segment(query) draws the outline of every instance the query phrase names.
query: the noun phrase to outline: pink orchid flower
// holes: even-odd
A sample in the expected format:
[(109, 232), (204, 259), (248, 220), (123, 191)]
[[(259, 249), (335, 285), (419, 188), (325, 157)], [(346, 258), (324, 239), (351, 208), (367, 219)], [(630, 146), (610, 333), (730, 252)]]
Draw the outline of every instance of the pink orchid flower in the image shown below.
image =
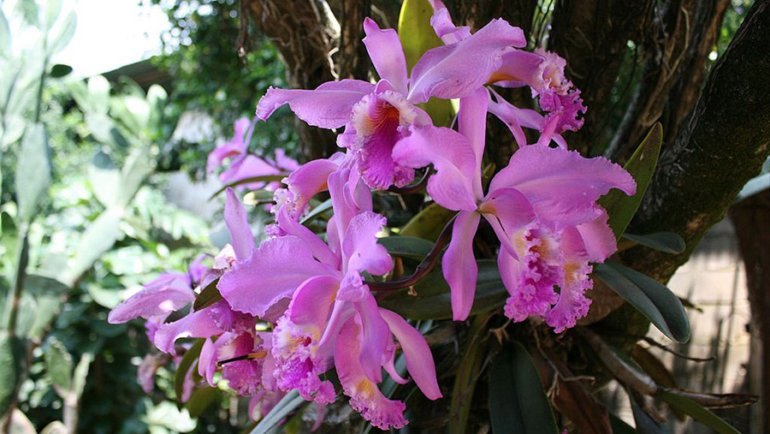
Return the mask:
[(595, 201), (612, 188), (618, 188), (628, 194), (635, 193), (635, 181), (624, 169), (602, 158), (586, 159), (574, 151), (538, 145), (521, 147), (512, 157), (508, 165), (493, 178), (485, 195), (482, 190), (480, 166), (483, 155), (488, 95), (484, 88), (461, 100), (458, 121), (459, 133), (446, 127), (428, 132), (416, 131), (395, 146), (393, 156), (400, 164), (416, 168), (432, 164), (437, 171), (428, 182), (427, 191), (436, 202), (447, 209), (459, 211), (454, 222), (452, 239), (442, 260), (443, 273), (450, 286), (454, 320), (465, 320), (472, 308), (478, 271), (473, 252), (473, 239), (482, 216), (490, 223), (501, 242), (498, 262), (503, 281), (510, 294), (505, 313), (518, 322), (529, 316), (540, 316), (559, 331), (574, 325), (576, 319), (586, 314), (589, 301), (582, 294), (591, 286), (589, 261), (602, 261), (615, 250), (615, 238), (606, 223), (606, 213)]
[(287, 104), (299, 118), (311, 125), (331, 129), (345, 127), (345, 132), (338, 137), (338, 144), (350, 150), (354, 155), (363, 178), (367, 185), (375, 189), (385, 189), (392, 185), (405, 186), (413, 180), (415, 171), (399, 165), (392, 159), (391, 152), (395, 143), (406, 135), (410, 127), (433, 128), (430, 117), (414, 104), (425, 102), (432, 97), (447, 99), (463, 97), (482, 86), (493, 71), (499, 67), (505, 50), (513, 46), (523, 47), (527, 44), (522, 31), (502, 20), (494, 20), (475, 34), (451, 46), (441, 47), (428, 51), (415, 65), (409, 78), (404, 52), (396, 32), (391, 29), (380, 29), (372, 19), (364, 21), (365, 37), (364, 42), (373, 64), (381, 79), (376, 85), (360, 80), (346, 80), (325, 83), (314, 90), (288, 90), (271, 88), (258, 104), (257, 116), (265, 121), (279, 106)]

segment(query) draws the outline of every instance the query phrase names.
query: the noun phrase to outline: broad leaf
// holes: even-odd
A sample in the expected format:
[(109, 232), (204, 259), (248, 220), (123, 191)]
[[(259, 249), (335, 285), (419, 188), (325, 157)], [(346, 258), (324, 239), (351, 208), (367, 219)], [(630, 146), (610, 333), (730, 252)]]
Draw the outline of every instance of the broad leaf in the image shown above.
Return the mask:
[(610, 421), (612, 428), (614, 434), (639, 434), (636, 430), (625, 422), (616, 416), (612, 414), (610, 416)]
[(517, 342), (512, 342), (495, 357), (490, 366), (489, 401), (490, 420), (493, 434), (511, 433), (534, 434), (559, 434), (555, 420), (538, 374), (526, 349)]
[(34, 298), (36, 305), (35, 314), (27, 333), (27, 337), (40, 340), (62, 307), (62, 299), (69, 292), (69, 287), (63, 283), (51, 278), (43, 276), (29, 274), (24, 277), (24, 294)]
[(64, 64), (56, 64), (51, 67), (50, 76), (53, 78), (60, 78), (68, 75), (74, 70), (71, 66)]
[(51, 382), (60, 396), (65, 397), (70, 391), (72, 387), (72, 375), (73, 363), (71, 355), (60, 341), (53, 337), (48, 340), (48, 345), (45, 354), (46, 371)]
[(661, 424), (654, 420), (639, 404), (632, 394), (629, 395), (632, 411), (636, 427), (636, 431), (640, 434), (663, 434), (665, 431), (661, 425)]
[(466, 341), (463, 347), (456, 373), (451, 398), (449, 416), (449, 434), (463, 434), (467, 432), (468, 421), (477, 383), (480, 378), (484, 359), (487, 352), (489, 331), (486, 326), (490, 315), (479, 315), (474, 317), (467, 334)]
[[(398, 32), (406, 58), (408, 71), (410, 71), (424, 53), (429, 49), (443, 45), (430, 24), (430, 19), (433, 14), (433, 8), (428, 0), (404, 0), (401, 8), (398, 25)], [(450, 101), (433, 98), (420, 106), (431, 116), (435, 125), (440, 126), (449, 126), (455, 112)]]
[(79, 400), (82, 395), (85, 388), (87, 377), (90, 369), (90, 365), (93, 361), (94, 357), (92, 353), (88, 352), (82, 354), (81, 358), (76, 367), (73, 374), (72, 391), (75, 396)]
[(71, 41), (75, 34), (77, 23), (77, 14), (72, 10), (61, 23), (57, 26), (58, 28), (56, 34), (49, 38), (48, 53), (50, 55), (57, 53), (66, 47)]
[(305, 402), (305, 401), (296, 390), (292, 390), (285, 395), (270, 411), (269, 413), (265, 415), (257, 425), (251, 432), (251, 434), (267, 434), (290, 413), (296, 409)]
[(221, 293), (218, 291), (217, 285), (220, 279), (216, 279), (208, 284), (197, 296), (193, 304), (193, 310), (196, 311), (203, 309), (214, 304), (222, 299)]
[(434, 244), (430, 241), (415, 237), (403, 236), (391, 236), (389, 237), (379, 238), (378, 242), (385, 247), (391, 255), (420, 261), (432, 250)]
[(650, 183), (658, 161), (663, 138), (662, 125), (656, 122), (624, 167), (634, 178), (637, 184), (636, 194), (630, 197), (618, 190), (613, 190), (599, 201), (600, 205), (607, 210), (609, 217), (609, 224), (618, 239), (622, 235), (633, 218)]
[(8, 53), (10, 52), (12, 39), (11, 37), (9, 24), (2, 10), (0, 10), (0, 57), (4, 57)]
[(685, 242), (681, 236), (673, 232), (657, 232), (643, 235), (639, 235), (624, 233), (622, 237), (635, 243), (656, 250), (668, 253), (677, 254), (681, 253), (685, 250), (686, 246)]
[(89, 225), (83, 234), (76, 250), (76, 255), (71, 264), (70, 269), (65, 271), (61, 280), (68, 284), (72, 284), (85, 272), (92, 267), (94, 263), (120, 239), (122, 232), (120, 228), (120, 223), (123, 212), (121, 209), (108, 209)]
[(29, 221), (35, 215), (38, 203), (44, 196), (51, 182), (51, 173), (46, 132), (43, 124), (38, 123), (29, 127), (24, 135), (20, 149), (15, 177), (15, 185), (18, 201), (18, 216), (23, 221)]
[(16, 336), (10, 335), (4, 329), (0, 333), (0, 415), (5, 415), (15, 398), (17, 388), (21, 379), (22, 366), (25, 355), (25, 342)]
[(188, 373), (199, 356), (205, 339), (197, 339), (193, 345), (187, 350), (178, 365), (175, 373), (174, 384), (177, 400), (181, 400), (183, 394), (185, 379)]
[(686, 397), (673, 394), (667, 391), (664, 391), (658, 396), (664, 401), (668, 403), (672, 408), (687, 414), (697, 421), (721, 434), (740, 434), (740, 432), (718, 416), (695, 401)]
[(186, 404), (186, 406), (191, 416), (195, 418), (200, 417), (213, 403), (217, 402), (220, 396), (220, 392), (219, 389), (211, 387), (200, 387), (195, 390)]
[[(452, 319), (451, 297), (449, 287), (442, 275), (441, 270), (436, 269), (414, 287), (416, 295), (411, 295), (408, 290), (400, 290), (394, 293), (383, 295), (379, 302), (381, 306), (394, 311), (407, 318), (416, 320), (441, 319)], [(501, 307), (508, 295), (498, 272), (496, 261), (492, 260), (478, 260), (479, 271), (476, 292), (472, 309), (471, 315), (489, 311)]]
[(690, 337), (690, 326), (685, 310), (677, 296), (666, 287), (648, 276), (617, 263), (608, 262), (603, 264), (597, 264), (594, 268), (594, 275), (603, 281), (609, 287), (641, 313), (666, 336), (677, 342), (687, 342)]
[(120, 187), (121, 179), (121, 175), (120, 171), (115, 165), (110, 156), (102, 152), (97, 152), (92, 159), (92, 163), (88, 168), (88, 179), (91, 189), (99, 202), (104, 206), (108, 208), (117, 205), (117, 197), (116, 193)]
[(434, 203), (421, 211), (410, 220), (400, 231), (400, 235), (405, 236), (410, 236), (434, 241), (438, 238), (444, 227), (452, 218), (456, 214), (455, 212), (444, 208)]
[(323, 202), (311, 210), (306, 216), (301, 219), (301, 223), (304, 224), (312, 220), (327, 211), (332, 209), (332, 203), (331, 199), (328, 199)]

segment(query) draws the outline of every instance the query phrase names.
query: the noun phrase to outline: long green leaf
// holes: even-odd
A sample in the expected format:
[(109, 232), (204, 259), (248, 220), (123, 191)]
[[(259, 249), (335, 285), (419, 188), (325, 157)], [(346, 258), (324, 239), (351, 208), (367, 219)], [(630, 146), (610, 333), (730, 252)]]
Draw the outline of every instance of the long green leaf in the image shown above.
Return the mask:
[(296, 409), (305, 402), (305, 401), (296, 390), (292, 390), (283, 397), (275, 407), (273, 407), (269, 413), (263, 417), (261, 421), (257, 425), (251, 432), (251, 434), (266, 434), (290, 413)]
[[(381, 306), (394, 311), (407, 318), (416, 320), (441, 319), (452, 319), (451, 297), (450, 290), (440, 270), (435, 270), (414, 287), (416, 295), (412, 295), (407, 289), (383, 296), (380, 302)], [(471, 315), (489, 311), (500, 307), (504, 302), (508, 294), (501, 280), (495, 260), (478, 260), (479, 270), (476, 293)]]
[(685, 250), (686, 246), (685, 242), (681, 236), (673, 232), (657, 232), (643, 235), (638, 235), (626, 233), (623, 234), (623, 238), (627, 239), (637, 244), (667, 253), (677, 254), (681, 253)]
[(471, 326), (467, 334), (467, 341), (465, 342), (457, 370), (451, 396), (449, 419), (449, 434), (463, 434), (467, 432), (468, 421), (477, 383), (481, 375), (484, 358), (487, 352), (488, 342), (486, 338), (488, 331), (486, 327), (490, 315), (478, 315), (473, 318)]
[(72, 376), (73, 364), (72, 357), (63, 344), (58, 340), (54, 338), (50, 338), (45, 353), (46, 371), (51, 382), (55, 387), (60, 396), (65, 397), (72, 388)]
[(687, 342), (690, 337), (690, 326), (685, 310), (677, 296), (666, 287), (648, 276), (617, 263), (609, 262), (602, 264), (597, 264), (594, 268), (594, 275), (600, 279), (647, 318), (657, 328), (668, 337), (677, 342)]
[(633, 218), (650, 183), (656, 168), (661, 149), (663, 136), (661, 123), (656, 122), (624, 167), (636, 180), (637, 185), (636, 194), (630, 197), (618, 190), (613, 190), (599, 201), (600, 205), (609, 213), (609, 224), (618, 239), (621, 236)]
[(174, 381), (174, 386), (176, 394), (178, 400), (180, 400), (183, 394), (184, 385), (186, 376), (192, 366), (199, 356), (205, 339), (198, 339), (185, 353), (176, 370)]
[(6, 414), (11, 405), (15, 400), (15, 395), (20, 381), (22, 377), (22, 366), (25, 353), (23, 340), (2, 330), (0, 333), (0, 417)]
[(418, 261), (423, 259), (431, 250), (434, 244), (430, 241), (415, 237), (403, 236), (391, 236), (378, 239), (378, 243), (384, 246), (392, 256), (396, 256), (411, 259)]
[(15, 185), (18, 201), (18, 215), (22, 221), (28, 221), (35, 215), (38, 204), (43, 197), (51, 182), (51, 174), (47, 138), (44, 126), (39, 123), (28, 128), (23, 138), (19, 155), (15, 177)]
[(513, 433), (532, 434), (555, 434), (559, 432), (556, 425), (555, 420), (538, 374), (526, 349), (517, 342), (512, 342), (510, 346), (506, 347), (495, 357), (490, 366), (489, 401), (490, 420), (493, 434)]
[(120, 208), (111, 208), (106, 210), (95, 220), (91, 223), (83, 234), (76, 249), (76, 255), (71, 264), (69, 269), (64, 271), (60, 280), (71, 286), (83, 273), (90, 269), (96, 261), (120, 239), (122, 232), (120, 228), (120, 222), (124, 211)]
[(219, 389), (211, 387), (200, 387), (192, 393), (188, 402), (186, 403), (186, 407), (193, 418), (200, 417), (213, 403), (217, 401), (220, 395)]
[(200, 310), (212, 305), (218, 301), (222, 300), (222, 296), (217, 287), (219, 280), (220, 279), (216, 279), (208, 284), (197, 296), (193, 304), (193, 310), (196, 311)]
[(664, 401), (668, 403), (671, 407), (689, 415), (694, 419), (712, 429), (716, 432), (722, 434), (740, 434), (740, 432), (718, 416), (695, 401), (689, 398), (682, 396), (673, 394), (667, 391), (664, 391), (658, 396)]
[(331, 209), (332, 209), (332, 203), (331, 199), (328, 199), (323, 202), (310, 211), (306, 216), (301, 219), (301, 223), (304, 224), (309, 221), (310, 221), (321, 214)]
[(437, 239), (447, 222), (449, 222), (456, 213), (442, 207), (435, 203), (433, 203), (421, 211), (410, 220), (401, 230), (400, 235), (420, 238), (433, 241)]
[[(409, 72), (425, 52), (430, 49), (444, 44), (438, 37), (430, 23), (430, 19), (433, 14), (433, 8), (428, 0), (404, 0), (401, 8), (398, 25), (398, 32), (405, 54)], [(431, 98), (428, 102), (420, 105), (431, 117), (436, 126), (449, 126), (454, 116), (454, 110), (450, 100), (444, 100)]]

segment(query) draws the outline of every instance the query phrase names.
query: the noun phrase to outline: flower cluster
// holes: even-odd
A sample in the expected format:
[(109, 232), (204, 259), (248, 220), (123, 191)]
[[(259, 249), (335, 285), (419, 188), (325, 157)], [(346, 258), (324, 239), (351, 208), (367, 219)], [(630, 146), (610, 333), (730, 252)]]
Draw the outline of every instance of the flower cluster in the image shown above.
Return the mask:
[[(584, 110), (579, 92), (564, 75), (565, 60), (544, 50), (526, 51), (523, 31), (498, 18), (475, 32), (453, 24), (446, 8), (436, 0), (431, 24), (444, 45), (426, 51), (410, 72), (397, 33), (366, 19), (364, 43), (380, 79), (377, 83), (350, 79), (325, 83), (314, 90), (270, 89), (257, 106), (257, 118), (266, 120), (284, 104), (309, 125), (341, 131), (336, 139), (344, 152), (297, 167), (279, 154), (274, 165), (246, 154), (248, 120), (237, 122), (235, 139), (214, 150), (208, 161), (213, 170), (225, 157), (234, 160), (223, 179), (290, 170), (283, 187), (275, 189), (274, 222), (268, 229), (269, 237), (257, 246), (244, 208), (234, 191), (228, 188), (224, 216), (232, 241), (215, 259), (212, 268), (193, 267), (188, 275), (167, 273), (113, 311), (109, 321), (120, 322), (140, 316), (147, 319), (148, 335), (160, 350), (175, 355), (175, 341), (184, 337), (205, 338), (197, 367), (199, 375), (212, 385), (220, 375), (235, 392), (250, 397), (265, 410), (284, 393), (295, 389), (305, 399), (324, 406), (336, 400), (337, 384), (329, 374), (334, 369), (342, 393), (362, 416), (380, 429), (404, 427), (404, 403), (385, 397), (379, 387), (385, 373), (397, 383), (407, 383), (393, 364), (398, 352), (403, 353), (408, 374), (428, 399), (441, 398), (431, 351), (421, 333), (397, 313), (380, 307), (369, 285), (373, 276), (390, 276), (395, 262), (377, 239), (387, 224), (386, 217), (374, 211), (372, 192), (412, 184), (417, 170), (428, 171), (426, 191), (434, 203), (457, 213), (452, 222), (451, 239), (441, 261), (443, 274), (450, 287), (454, 320), (466, 320), (472, 309), (478, 272), (472, 241), (483, 218), (499, 238), (498, 267), (509, 296), (503, 313), (516, 322), (539, 317), (560, 333), (588, 313), (591, 262), (601, 262), (616, 250), (616, 241), (597, 199), (614, 187), (633, 195), (636, 183), (622, 168), (602, 158), (587, 159), (568, 149), (561, 133), (580, 129)], [(518, 146), (509, 163), (485, 185), (482, 172), (488, 112), (507, 124)], [(300, 222), (312, 199), (325, 191), (330, 195), (333, 213), (322, 238)], [(421, 105), (432, 98), (459, 101), (455, 129), (436, 125)], [(197, 293), (192, 289), (209, 286), (214, 282), (223, 299), (168, 323), (168, 315), (193, 301)], [(519, 108), (504, 100), (494, 88), (528, 86), (540, 110)]]

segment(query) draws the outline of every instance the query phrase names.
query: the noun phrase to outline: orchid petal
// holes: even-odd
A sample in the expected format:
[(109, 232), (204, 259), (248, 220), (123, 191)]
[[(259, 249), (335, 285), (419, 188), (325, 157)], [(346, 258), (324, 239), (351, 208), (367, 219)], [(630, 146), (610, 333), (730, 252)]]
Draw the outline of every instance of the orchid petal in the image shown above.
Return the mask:
[(511, 158), (508, 166), (500, 171), (492, 180), (490, 186), (491, 191), (503, 188), (515, 188), (528, 198), (539, 218), (552, 223), (563, 226), (579, 224), (594, 219), (600, 214), (595, 205), (596, 200), (613, 188), (617, 188), (632, 196), (635, 191), (635, 182), (631, 175), (621, 167), (601, 157), (588, 159), (573, 151), (534, 145), (519, 149)]
[(290, 216), (288, 210), (283, 206), (278, 212), (276, 218), (277, 223), (282, 230), (288, 235), (295, 236), (303, 241), (316, 259), (321, 262), (335, 268), (339, 267), (339, 260), (329, 248), (327, 244), (307, 227), (301, 224)]
[(221, 277), (217, 287), (224, 298), (235, 310), (248, 313), (261, 318), (270, 307), (282, 299), (290, 296), (302, 282), (313, 276), (334, 273), (332, 269), (314, 259), (306, 244), (293, 235), (265, 240), (250, 258), (237, 263)]
[(425, 127), (423, 128), (413, 128), (411, 134), (397, 143), (393, 150), (393, 158), (401, 164), (410, 167), (418, 168), (432, 164), (437, 171), (428, 181), (427, 191), (435, 201), (444, 207), (453, 210), (476, 210), (476, 197), (471, 184), (476, 164), (474, 153), (470, 143), (466, 137), (448, 128)]
[(351, 319), (345, 325), (341, 331), (334, 350), (335, 367), (345, 394), (350, 397), (350, 406), (357, 411), (374, 426), (384, 430), (403, 427), (408, 423), (403, 415), (405, 406), (402, 402), (388, 399), (382, 394), (377, 385), (370, 380), (364, 373), (359, 361), (359, 354), (361, 350), (361, 337), (360, 327)]
[(210, 386), (214, 386), (213, 377), (216, 370), (217, 359), (215, 342), (211, 338), (206, 338), (201, 349), (198, 364), (198, 374), (204, 378)]
[(374, 66), (381, 78), (389, 81), (399, 93), (406, 94), (407, 84), (407, 69), (405, 55), (398, 36), (395, 30), (391, 29), (381, 29), (371, 18), (366, 18), (363, 25), (366, 36), (363, 40), (370, 58)]
[(382, 317), (400, 344), (406, 359), (407, 370), (425, 396), (433, 401), (442, 397), (437, 381), (434, 360), (429, 347), (423, 335), (397, 314), (385, 309), (379, 309)]
[(361, 367), (366, 376), (372, 381), (376, 383), (381, 382), (382, 378), (381, 367), (385, 361), (385, 355), (389, 337), (390, 335), (387, 323), (383, 319), (380, 314), (376, 301), (370, 292), (367, 292), (364, 298), (360, 302), (354, 303), (362, 324), (363, 340), (361, 347), (360, 361)]
[(226, 200), (224, 212), (224, 219), (229, 231), (232, 245), (237, 260), (240, 261), (246, 260), (253, 252), (256, 248), (255, 241), (248, 223), (248, 219), (246, 211), (232, 188), (226, 189)]
[(577, 226), (580, 235), (585, 246), (585, 250), (589, 260), (599, 262), (603, 261), (614, 253), (617, 249), (617, 242), (613, 232), (608, 223), (608, 215), (602, 208), (600, 216), (595, 219)]
[(114, 308), (108, 315), (108, 322), (112, 324), (124, 323), (140, 317), (147, 319), (153, 317), (164, 317), (194, 301), (195, 294), (190, 287), (189, 279), (185, 274), (174, 272), (166, 272), (144, 286), (144, 288)]
[(489, 95), (485, 88), (483, 87), (460, 100), (460, 108), (458, 112), (458, 131), (468, 139), (474, 152), (475, 160), (475, 166), (472, 178), (472, 184), (476, 198), (483, 196), (481, 181), (481, 163), (483, 159), (486, 137), (486, 120)]
[(429, 0), (434, 9), (434, 13), (430, 20), (430, 23), (438, 37), (447, 45), (455, 43), (468, 37), (471, 35), (469, 26), (458, 27), (454, 25), (448, 10), (441, 0)]
[(377, 242), (377, 234), (387, 224), (384, 216), (368, 211), (364, 211), (353, 218), (348, 225), (343, 242), (343, 255), (347, 262), (347, 271), (353, 270), (359, 272), (364, 270), (374, 275), (385, 275), (393, 268), (393, 262), (385, 247)]
[(410, 84), (409, 100), (416, 103), (426, 102), (431, 96), (445, 99), (460, 98), (468, 95), (484, 85), (500, 65), (503, 53), (512, 46), (526, 46), (526, 39), (521, 29), (513, 26), (501, 19), (495, 19), (471, 36), (454, 44), (434, 48), (426, 52), (413, 68)]
[(186, 338), (208, 338), (221, 333), (225, 331), (212, 315), (213, 306), (201, 310), (193, 312), (182, 318), (174, 322), (162, 324), (155, 334), (153, 341), (156, 347), (160, 350), (170, 354), (174, 354), (174, 343), (177, 339)]
[[(279, 170), (274, 167), (264, 160), (253, 155), (246, 155), (237, 161), (232, 163), (229, 168), (220, 174), (220, 180), (226, 184), (232, 183), (246, 179), (261, 176), (278, 174)], [(242, 184), (238, 185), (251, 189), (260, 189), (264, 184), (264, 182), (251, 182), (253, 183)]]
[(473, 251), (473, 240), (480, 221), (480, 215), (475, 212), (460, 212), (456, 217), (453, 225), (451, 241), (442, 259), (442, 268), (444, 276), (451, 289), (451, 300), (453, 319), (457, 321), (465, 320), (470, 313), (473, 303), (476, 287), (478, 268)]
[(269, 118), (276, 109), (285, 104), (289, 104), (290, 108), (300, 119), (313, 126), (330, 129), (335, 129), (343, 126), (349, 121), (352, 108), (363, 96), (369, 93), (374, 89), (374, 85), (365, 81), (347, 79), (343, 80), (327, 82), (321, 85), (314, 90), (285, 89), (269, 88), (266, 94), (260, 100), (257, 107), (257, 117), (262, 120)]
[(320, 337), (328, 322), (331, 309), (334, 304), (336, 293), (339, 287), (339, 280), (333, 276), (323, 275), (312, 277), (303, 282), (297, 289), (288, 308), (287, 313), (292, 323), (305, 327), (309, 327), (313, 328), (313, 333)]

